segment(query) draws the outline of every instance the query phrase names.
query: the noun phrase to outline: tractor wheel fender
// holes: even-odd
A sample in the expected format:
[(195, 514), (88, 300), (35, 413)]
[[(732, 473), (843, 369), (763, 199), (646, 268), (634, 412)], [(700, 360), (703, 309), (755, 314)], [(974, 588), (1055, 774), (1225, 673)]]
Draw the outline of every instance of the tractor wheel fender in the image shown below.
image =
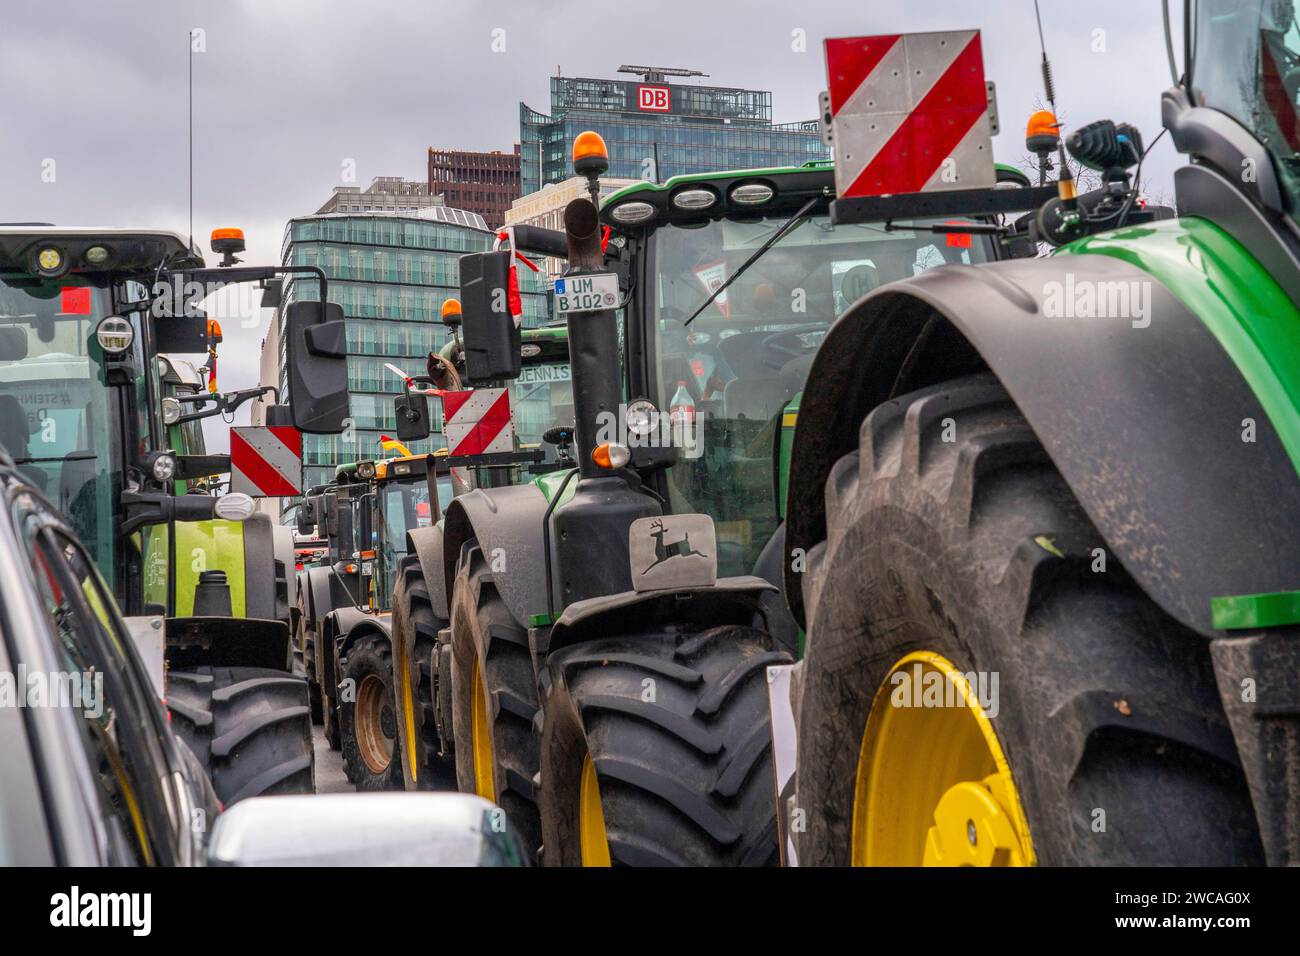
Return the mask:
[(779, 594), (778, 589), (767, 581), (754, 575), (718, 579), (713, 585), (673, 589), (669, 591), (630, 591), (578, 601), (565, 608), (549, 633), (548, 654), (562, 647), (611, 634), (650, 630), (659, 625), (695, 625), (702, 629), (726, 625), (756, 626), (766, 631), (768, 610), (764, 600), (765, 596)]
[(306, 571), (306, 585), (309, 599), (307, 605), (308, 627), (320, 633), (323, 619), (331, 609), (331, 588), (330, 584), (331, 572), (328, 567), (314, 567)]
[[(834, 462), (856, 446), (868, 412), (914, 389), (990, 369), (1001, 382), (1104, 539), (1109, 560), (1119, 560), (1146, 593), (1170, 615), (1202, 635), (1213, 636), (1211, 598), (1295, 589), (1300, 558), (1300, 481), (1275, 428), (1239, 367), (1199, 317), (1149, 272), (1111, 255), (1059, 255), (1052, 258), (942, 267), (880, 288), (855, 303), (829, 331), (811, 368), (794, 438), (785, 547), (796, 557), (827, 537), (824, 488)], [(786, 592), (801, 625), (806, 615), (797, 561), (785, 564)], [(948, 427), (941, 402), (925, 409), (924, 429)], [(1086, 294), (1094, 299), (1091, 317), (1080, 306)], [(1187, 276), (1208, 287), (1206, 273)]]
[(446, 554), (444, 550), (444, 530), (439, 524), (428, 527), (411, 529), (406, 534), (407, 554), (416, 554), (427, 587), (433, 612), (441, 620), (449, 620), (447, 595)]
[[(350, 648), (361, 638), (372, 635), (378, 635), (391, 643), (391, 629), (388, 619), (365, 613), (354, 607), (336, 610), (333, 614), (337, 649), (336, 655), (337, 661), (342, 661), (346, 656)], [(343, 673), (340, 666), (339, 673)]]
[(297, 579), (293, 531), (288, 525), (273, 524), (274, 557), (278, 565), (277, 575), (283, 574), (287, 589), (285, 599), (289, 608), (293, 608), (297, 600)]
[(502, 598), (515, 621), (525, 622), (548, 612), (543, 524), (548, 502), (541, 490), (531, 484), (475, 490), (455, 498), (446, 509), (443, 548), (443, 594), (451, 594), (463, 543), (476, 538)]

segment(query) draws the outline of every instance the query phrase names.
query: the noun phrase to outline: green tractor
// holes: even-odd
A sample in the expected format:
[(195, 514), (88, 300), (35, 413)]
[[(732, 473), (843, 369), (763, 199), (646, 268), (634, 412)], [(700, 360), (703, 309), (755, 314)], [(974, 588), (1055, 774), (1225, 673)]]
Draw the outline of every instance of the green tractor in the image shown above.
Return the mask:
[[(477, 491), (454, 500), (441, 527), (413, 532), (421, 589), (419, 632), (438, 635), (437, 668), (449, 671), (459, 786), (496, 799), (547, 864), (746, 864), (774, 862), (778, 855), (774, 803), (765, 791), (772, 773), (766, 670), (799, 654), (799, 632), (784, 603), (781, 450), (788, 447), (807, 368), (836, 316), (872, 288), (944, 264), (988, 261), (1033, 251), (1033, 243), (994, 234), (1003, 214), (1033, 209), (1053, 191), (1033, 189), (1019, 171), (1000, 169), (1001, 189), (984, 189), (963, 208), (932, 204), (912, 209), (913, 228), (832, 224), (833, 170), (815, 165), (686, 176), (628, 187), (606, 201), (599, 223), (592, 203), (580, 199), (566, 211), (567, 234), (520, 225), (513, 233), (517, 251), (568, 259), (570, 272), (556, 284), (558, 310), (568, 313), (576, 415), (551, 435), (574, 446), (577, 467), (541, 476), (527, 486)], [(698, 561), (705, 554), (713, 576), (642, 584), (646, 574)], [(594, 178), (600, 173), (600, 146), (584, 134), (575, 145), (576, 167)], [(493, 317), (466, 296), (466, 332)]]
[[(439, 737), (438, 726), (450, 727), (449, 697), (440, 703), (430, 647), (393, 647), (391, 617), (397, 580), (404, 582), (400, 604), (406, 614), (425, 591), (406, 532), (439, 524), (443, 505), (471, 488), (515, 484), (526, 476), (557, 468), (559, 450), (542, 450), (542, 433), (557, 419), (572, 415), (565, 328), (522, 329), (519, 377), (509, 384), (514, 451), (466, 456), (408, 454), (400, 443), (388, 440), (397, 457), (341, 465), (333, 485), (312, 490), (299, 508), (299, 531), (306, 534), (318, 528), (329, 543), (328, 557), (300, 576), (303, 612), (299, 632), (310, 680), (323, 675), (322, 714), (330, 746), (342, 750), (347, 778), (361, 790), (402, 789), (408, 773), (412, 789), (454, 789), (454, 776), (448, 777), (451, 737)], [(429, 422), (428, 398), (409, 390), (395, 401), (399, 438), (423, 437)], [(440, 353), (460, 379), (466, 362), (457, 336)], [(415, 423), (406, 418), (414, 398), (420, 412)], [(415, 376), (415, 387), (432, 384), (427, 376)], [(396, 748), (408, 747), (406, 768)], [(408, 664), (394, 669), (393, 657)]]
[(1043, 259), (955, 266), (904, 279), (857, 299), (827, 334), (809, 372), (789, 465), (785, 577), (792, 610), (807, 633), (806, 655), (790, 682), (798, 767), (781, 809), (799, 865), (1250, 864), (1300, 863), (1300, 534), (1300, 119), (1297, 115), (1300, 35), (1291, 2), (1188, 1), (1182, 67), (1162, 99), (1163, 125), (1189, 164), (1176, 171), (1177, 218), (1134, 222), (1141, 203), (1129, 172), (1144, 155), (1135, 129), (1106, 121), (1073, 131), (1065, 140), (1075, 160), (1103, 171), (1103, 188), (1093, 195), (1055, 199), (1035, 214), (1033, 236), (1060, 247)]
[[(314, 768), (305, 682), (291, 674), (289, 633), (293, 553), (246, 494), (214, 495), (212, 476), (231, 470), (228, 456), (209, 456), (201, 446), (200, 419), (233, 410), (267, 389), (211, 393), (177, 355), (212, 352), (219, 332), (193, 305), (210, 283), (273, 279), (281, 269), (205, 268), (201, 256), (177, 235), (161, 231), (68, 229), (43, 226), (6, 226), (0, 234), (0, 438), (19, 472), (67, 516), (97, 562), (134, 631), (170, 712), (173, 728), (204, 765), (223, 804), (264, 793), (312, 792)], [(329, 312), (309, 304), (286, 315), (296, 407), (275, 406), (280, 422), (312, 430), (337, 429), (346, 410), (345, 358), (334, 347)], [(231, 259), (233, 238), (213, 243)]]

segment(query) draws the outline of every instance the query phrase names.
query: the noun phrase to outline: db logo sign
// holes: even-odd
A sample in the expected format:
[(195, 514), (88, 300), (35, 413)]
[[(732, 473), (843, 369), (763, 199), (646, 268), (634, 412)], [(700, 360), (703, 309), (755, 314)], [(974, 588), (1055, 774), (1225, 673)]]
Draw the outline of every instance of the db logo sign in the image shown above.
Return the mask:
[(638, 91), (638, 101), (639, 109), (644, 111), (670, 112), (670, 92), (668, 87), (648, 86), (639, 86)]

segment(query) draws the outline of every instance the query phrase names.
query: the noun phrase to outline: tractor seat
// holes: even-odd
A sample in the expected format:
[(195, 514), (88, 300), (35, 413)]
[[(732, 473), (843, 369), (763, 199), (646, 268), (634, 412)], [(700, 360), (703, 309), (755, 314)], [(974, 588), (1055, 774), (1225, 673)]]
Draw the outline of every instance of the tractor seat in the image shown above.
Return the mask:
[(766, 422), (779, 413), (789, 398), (791, 393), (776, 375), (769, 378), (734, 379), (726, 383), (723, 393), (723, 417), (729, 419), (743, 419)]

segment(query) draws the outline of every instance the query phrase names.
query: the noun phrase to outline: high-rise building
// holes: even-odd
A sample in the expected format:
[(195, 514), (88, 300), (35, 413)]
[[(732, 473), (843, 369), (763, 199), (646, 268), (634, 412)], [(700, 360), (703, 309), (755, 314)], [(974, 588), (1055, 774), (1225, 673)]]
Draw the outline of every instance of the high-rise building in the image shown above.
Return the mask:
[[(494, 235), (479, 214), (441, 205), (422, 208), (409, 215), (371, 211), (318, 214), (289, 220), (282, 245), (282, 264), (318, 266), (327, 274), (329, 301), (341, 304), (346, 320), (351, 428), (340, 435), (304, 435), (304, 479), (308, 487), (331, 479), (338, 464), (383, 454), (378, 437), (396, 432), (393, 400), (402, 390), (402, 380), (385, 366), (390, 363), (411, 374), (424, 371), (426, 354), (445, 345), (449, 334), (440, 321), (442, 302), (459, 294), (459, 256), (492, 248)], [(523, 324), (528, 327), (544, 324), (549, 310), (544, 275), (521, 267), (518, 271), (524, 308)], [(320, 287), (312, 277), (286, 277), (281, 315), (293, 301), (317, 299)], [(428, 440), (408, 444), (414, 452), (429, 451), (446, 445), (440, 432)], [(278, 335), (280, 389), (285, 389), (284, 334)]]
[(510, 154), (499, 151), (483, 152), (428, 148), (428, 192), (442, 194), (448, 205), (477, 213), (482, 216), (490, 228), (499, 228), (512, 201), (520, 195), (520, 153), (518, 143)]
[(329, 200), (317, 210), (317, 214), (371, 212), (413, 213), (420, 209), (445, 204), (444, 197), (431, 192), (427, 183), (405, 180), (400, 177), (380, 176), (373, 179), (369, 187), (363, 189), (357, 186), (336, 186)]
[(670, 83), (668, 78), (705, 76), (697, 71), (656, 67), (622, 66), (618, 71), (642, 77), (637, 81), (551, 76), (550, 81), (550, 114), (544, 114), (520, 102), (520, 138), (522, 191), (525, 195), (571, 176), (570, 148), (575, 136), (588, 128), (601, 134), (609, 148), (611, 177), (662, 181), (673, 175), (731, 169), (794, 165), (829, 158), (829, 150), (821, 140), (819, 120), (780, 124), (772, 124), (770, 91)]

